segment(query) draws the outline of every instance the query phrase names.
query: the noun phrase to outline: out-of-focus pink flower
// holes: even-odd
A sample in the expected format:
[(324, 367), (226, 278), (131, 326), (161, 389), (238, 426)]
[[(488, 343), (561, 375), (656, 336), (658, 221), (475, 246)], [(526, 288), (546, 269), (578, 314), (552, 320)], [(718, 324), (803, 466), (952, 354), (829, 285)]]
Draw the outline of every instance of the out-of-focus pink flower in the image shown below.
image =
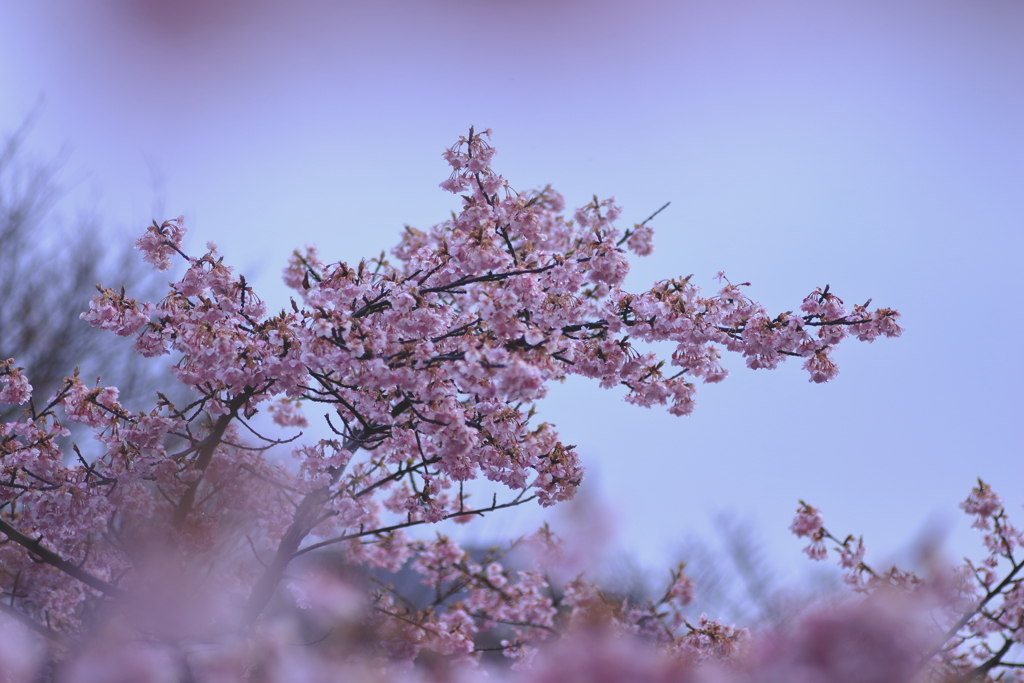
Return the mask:
[(803, 618), (793, 632), (770, 634), (754, 642), (751, 655), (745, 664), (746, 674), (736, 678), (751, 683), (909, 683), (916, 678), (922, 652), (928, 644), (922, 624), (923, 611), (914, 602), (873, 599), (868, 601), (829, 609)]
[(681, 565), (677, 571), (673, 573), (673, 581), (666, 593), (666, 597), (682, 606), (688, 605), (694, 600), (696, 593), (696, 583), (684, 573), (684, 566)]
[(827, 555), (827, 549), (823, 540), (819, 538), (813, 540), (810, 544), (803, 549), (803, 551), (811, 560), (820, 561), (826, 559)]
[(362, 618), (368, 605), (366, 593), (350, 581), (339, 575), (323, 569), (311, 569), (287, 585), (295, 600), (297, 606), (304, 610), (311, 610), (317, 614), (317, 619), (327, 624), (342, 622), (357, 622)]
[(819, 510), (801, 501), (793, 522), (790, 527), (790, 531), (798, 537), (804, 537), (817, 538), (820, 534), (823, 527), (823, 523), (819, 513)]
[(38, 680), (37, 673), (45, 652), (43, 646), (37, 635), (28, 633), (25, 628), (0, 614), (0, 679), (5, 683), (30, 683)]
[(553, 647), (539, 652), (531, 667), (523, 671), (514, 679), (515, 683), (682, 683), (697, 680), (694, 669), (689, 663), (664, 656), (649, 644), (633, 637), (604, 632), (583, 632), (568, 637)]
[(654, 231), (650, 227), (643, 225), (637, 225), (634, 229), (633, 234), (627, 239), (626, 244), (630, 251), (639, 256), (648, 256), (653, 253), (654, 247), (653, 243)]
[(810, 539), (810, 543), (802, 550), (811, 559), (820, 561), (827, 557), (827, 549), (824, 542), (825, 531), (823, 527), (823, 522), (817, 509), (801, 501), (793, 522), (790, 527), (790, 531), (798, 537), (806, 537)]
[(303, 414), (299, 402), (291, 399), (281, 399), (271, 404), (269, 411), (273, 417), (274, 422), (280, 426), (285, 427), (297, 427), (304, 428), (308, 426), (308, 421)]

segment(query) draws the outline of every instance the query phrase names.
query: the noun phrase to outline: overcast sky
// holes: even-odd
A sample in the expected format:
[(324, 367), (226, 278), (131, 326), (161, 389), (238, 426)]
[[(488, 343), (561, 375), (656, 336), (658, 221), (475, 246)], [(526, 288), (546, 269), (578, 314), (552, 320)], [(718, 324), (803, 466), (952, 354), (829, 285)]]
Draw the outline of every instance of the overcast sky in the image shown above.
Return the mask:
[[(436, 187), (449, 174), (440, 154), (471, 126), (493, 129), (497, 169), (519, 190), (551, 184), (575, 207), (597, 196), (617, 196), (627, 225), (672, 202), (656, 221), (656, 254), (635, 264), (628, 283), (637, 291), (662, 278), (691, 274), (707, 289), (720, 269), (775, 312), (794, 309), (809, 291), (827, 284), (850, 304), (868, 300), (901, 310), (906, 331), (901, 339), (847, 344), (837, 353), (842, 373), (828, 385), (810, 385), (797, 362), (776, 372), (736, 370), (725, 383), (700, 389), (696, 414), (686, 419), (630, 406), (581, 380), (554, 387), (541, 410), (590, 465), (589, 495), (616, 520), (619, 544), (649, 565), (665, 564), (687, 533), (707, 534), (720, 510), (756, 521), (772, 558), (782, 566), (801, 567), (800, 544), (786, 532), (799, 497), (823, 508), (830, 530), (865, 534), (870, 560), (884, 562), (931, 528), (946, 530), (954, 558), (972, 549), (969, 523), (956, 509), (979, 475), (992, 483), (1024, 518), (1021, 319), (1024, 181), (1024, 2), (1005, 0), (894, 2), (785, 1), (425, 0), (261, 4), (252, 0), (136, 0), (30, 3), (0, 0), (0, 127), (9, 133), (35, 111), (29, 150), (43, 157), (64, 151), (63, 181), (74, 188), (75, 207), (93, 210), (111, 227), (138, 233), (150, 219), (185, 215), (194, 246), (212, 239), (274, 307), (286, 300), (278, 274), (292, 248), (315, 242), (326, 259), (353, 261), (391, 247), (404, 224), (426, 227), (447, 217), (458, 201)], [(527, 529), (541, 517), (532, 510), (480, 527), (483, 537)]]

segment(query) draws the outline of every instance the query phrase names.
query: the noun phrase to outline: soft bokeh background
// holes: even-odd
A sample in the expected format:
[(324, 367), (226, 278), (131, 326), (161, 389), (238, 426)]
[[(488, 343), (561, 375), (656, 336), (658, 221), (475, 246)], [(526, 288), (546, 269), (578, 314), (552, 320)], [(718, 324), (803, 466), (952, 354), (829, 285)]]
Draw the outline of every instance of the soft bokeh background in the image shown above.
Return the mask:
[[(1024, 179), (1024, 3), (1006, 0), (896, 2), (591, 0), (429, 0), (275, 3), (246, 0), (122, 0), (34, 3), (0, 0), (0, 130), (11, 132), (34, 113), (28, 148), (39, 157), (63, 154), (62, 182), (73, 190), (69, 210), (92, 210), (108, 224), (138, 233), (149, 220), (185, 214), (195, 248), (212, 238), (275, 307), (287, 300), (278, 274), (292, 248), (316, 242), (327, 259), (353, 261), (391, 247), (404, 223), (424, 227), (444, 219), (459, 202), (436, 187), (449, 174), (439, 154), (471, 126), (493, 128), (497, 168), (519, 189), (552, 184), (575, 206), (613, 194), (625, 208), (625, 223), (641, 220), (668, 200), (673, 204), (656, 219), (657, 252), (636, 264), (628, 284), (637, 290), (658, 279), (691, 272), (707, 288), (720, 268), (775, 311), (794, 309), (812, 288), (828, 284), (850, 304), (873, 300), (902, 310), (905, 336), (868, 345), (850, 342), (838, 353), (842, 374), (827, 386), (810, 385), (796, 363), (775, 372), (751, 372), (736, 363), (730, 380), (699, 391), (697, 413), (684, 420), (622, 404), (619, 396), (577, 381), (554, 387), (542, 410), (589, 462), (588, 496), (617, 524), (619, 546), (649, 567), (667, 563), (687, 534), (714, 534), (713, 515), (724, 510), (755, 521), (773, 563), (801, 568), (800, 543), (786, 533), (799, 497), (822, 507), (835, 533), (863, 533), (876, 562), (899, 556), (924, 537), (944, 537), (954, 558), (975, 548), (968, 522), (956, 509), (978, 476), (990, 481), (1016, 508), (1023, 500), (1021, 315)], [(466, 530), (475, 539), (527, 531), (541, 516), (531, 509)]]

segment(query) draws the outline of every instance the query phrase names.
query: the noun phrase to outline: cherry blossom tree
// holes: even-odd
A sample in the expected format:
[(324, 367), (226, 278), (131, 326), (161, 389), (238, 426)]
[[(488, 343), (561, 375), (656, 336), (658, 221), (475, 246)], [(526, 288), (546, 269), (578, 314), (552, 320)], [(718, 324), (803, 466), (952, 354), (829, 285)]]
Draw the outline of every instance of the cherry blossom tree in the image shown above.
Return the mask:
[[(612, 200), (596, 200), (567, 216), (562, 198), (550, 188), (518, 193), (493, 169), (489, 134), (471, 131), (444, 154), (453, 171), (441, 187), (462, 197), (462, 212), (425, 232), (408, 227), (390, 256), (353, 263), (326, 263), (312, 247), (292, 255), (283, 277), (295, 294), (287, 309), (273, 313), (209, 242), (200, 256), (183, 251), (184, 219), (155, 222), (136, 243), (146, 261), (162, 272), (179, 258), (187, 270), (159, 302), (138, 301), (121, 288), (102, 288), (82, 317), (93, 326), (133, 340), (136, 352), (148, 358), (177, 354), (170, 375), (192, 392), (187, 402), (159, 394), (145, 411), (123, 407), (117, 388), (68, 377), (46, 402), (33, 400), (31, 380), (13, 358), (0, 363), (0, 402), (23, 406), (22, 418), (0, 426), (0, 583), (11, 636), (0, 652), (10, 680), (135, 681), (469, 680), (477, 678), (485, 650), (509, 657), (523, 680), (705, 680), (908, 681), (922, 670), (992, 673), (977, 661), (968, 628), (989, 637), (1020, 616), (1013, 549), (1020, 539), (982, 491), (970, 510), (997, 524), (993, 545), (1011, 569), (1002, 582), (989, 578), (990, 563), (953, 582), (957, 600), (904, 609), (921, 591), (883, 597), (874, 584), (917, 585), (903, 573), (863, 581), (858, 546), (836, 541), (857, 589), (876, 593), (872, 600), (810, 615), (789, 631), (752, 636), (740, 627), (684, 614), (696, 588), (682, 566), (672, 570), (660, 597), (619, 601), (582, 576), (554, 581), (561, 544), (547, 528), (512, 545), (514, 554), (473, 555), (442, 533), (410, 535), (410, 530), (449, 520), (462, 523), (532, 501), (546, 507), (572, 498), (585, 473), (579, 456), (535, 411), (550, 382), (578, 374), (606, 388), (625, 387), (627, 402), (685, 416), (694, 410), (697, 384), (725, 380), (722, 352), (742, 355), (750, 369), (773, 368), (793, 356), (816, 384), (836, 377), (832, 349), (848, 336), (868, 342), (901, 334), (895, 310), (846, 304), (827, 287), (815, 289), (794, 310), (772, 315), (721, 274), (718, 290), (707, 294), (686, 276), (663, 281), (640, 293), (623, 290), (628, 251), (644, 257), (654, 245), (650, 219), (622, 231), (616, 224), (621, 211)], [(812, 557), (830, 540), (813, 508), (802, 507), (793, 531), (812, 538)], [(936, 608), (972, 616), (935, 642), (921, 616)], [(92, 429), (98, 456), (58, 447), (70, 423)], [(404, 594), (386, 576), (399, 570), (414, 573), (427, 591), (417, 599)], [(994, 589), (1007, 608), (965, 602), (971, 580)], [(505, 495), (477, 502), (464, 484), (482, 478), (502, 485)], [(303, 440), (310, 415), (322, 415), (325, 439)], [(674, 345), (668, 358), (646, 349), (653, 341)], [(281, 433), (260, 427), (259, 413), (271, 415)]]

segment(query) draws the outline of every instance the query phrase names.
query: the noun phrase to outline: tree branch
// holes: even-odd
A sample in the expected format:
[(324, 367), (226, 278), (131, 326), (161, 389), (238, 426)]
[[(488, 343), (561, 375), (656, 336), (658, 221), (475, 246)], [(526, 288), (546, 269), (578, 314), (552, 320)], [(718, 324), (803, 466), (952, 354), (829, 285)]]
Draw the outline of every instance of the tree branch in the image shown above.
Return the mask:
[[(237, 416), (237, 412), (252, 396), (255, 390), (247, 388), (228, 403), (229, 412), (219, 417), (208, 436), (200, 444), (194, 466), (200, 473), (204, 472), (211, 462), (214, 453), (231, 421)], [(173, 516), (173, 527), (180, 529), (193, 507), (198, 488), (202, 480), (201, 476), (190, 483), (178, 503)]]
[(124, 598), (125, 594), (122, 590), (95, 576), (61, 557), (55, 552), (42, 545), (42, 539), (33, 539), (15, 528), (5, 520), (0, 519), (0, 532), (7, 536), (11, 540), (24, 548), (44, 562), (52, 566), (92, 588), (112, 598)]

